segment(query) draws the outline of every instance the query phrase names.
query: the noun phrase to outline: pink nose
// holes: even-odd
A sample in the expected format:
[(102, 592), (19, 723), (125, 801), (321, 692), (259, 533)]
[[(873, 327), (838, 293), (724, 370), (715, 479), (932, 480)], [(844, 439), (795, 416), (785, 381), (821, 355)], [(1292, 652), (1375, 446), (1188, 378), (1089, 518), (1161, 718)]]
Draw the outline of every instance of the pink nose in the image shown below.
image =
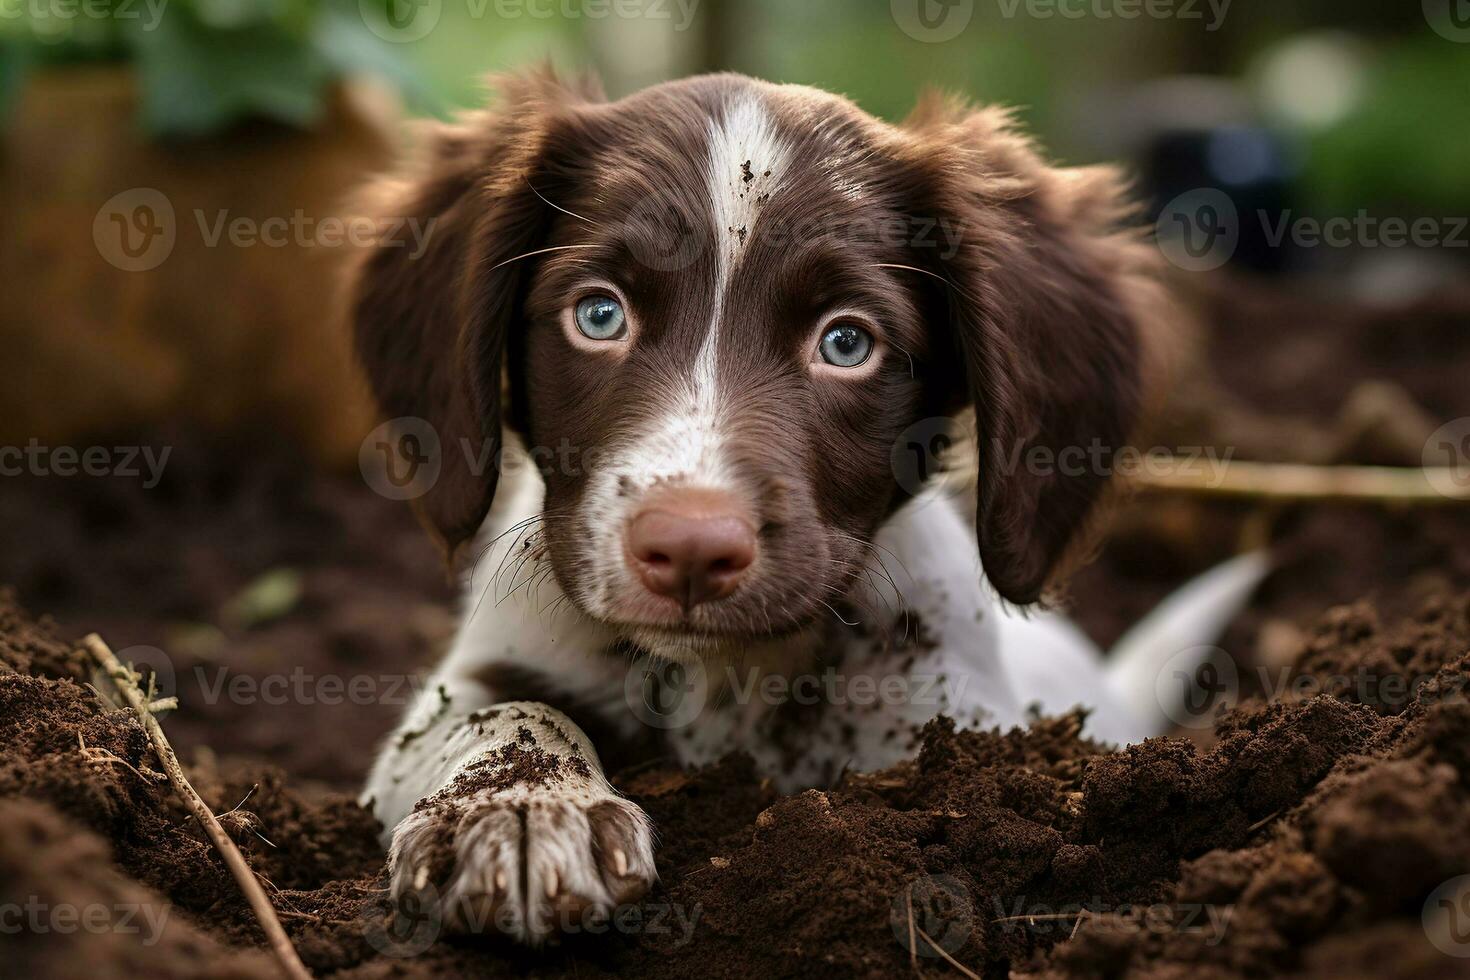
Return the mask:
[(693, 491), (678, 491), (661, 496), (634, 516), (626, 529), (627, 561), (647, 589), (655, 594), (678, 600), (686, 611), (696, 605), (728, 596), (735, 590), (756, 556), (756, 533), (739, 508), (725, 496)]

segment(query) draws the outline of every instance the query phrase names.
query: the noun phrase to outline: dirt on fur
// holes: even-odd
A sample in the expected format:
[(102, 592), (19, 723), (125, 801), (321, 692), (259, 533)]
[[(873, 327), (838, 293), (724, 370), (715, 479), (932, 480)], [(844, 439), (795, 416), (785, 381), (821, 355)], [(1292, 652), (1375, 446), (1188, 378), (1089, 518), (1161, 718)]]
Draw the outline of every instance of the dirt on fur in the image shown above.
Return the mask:
[[(1459, 965), (1430, 944), (1440, 910), (1426, 900), (1470, 867), (1470, 836), (1461, 832), (1470, 809), (1470, 595), (1431, 599), (1412, 618), (1385, 624), (1368, 602), (1332, 610), (1311, 629), (1285, 699), (1248, 702), (1217, 720), (1217, 744), (1206, 753), (1184, 739), (1160, 739), (1116, 753), (1079, 738), (1080, 718), (1050, 719), (1011, 733), (956, 732), (947, 721), (930, 724), (916, 761), (876, 774), (847, 776), (836, 789), (776, 797), (739, 757), (702, 771), (643, 770), (617, 780), (661, 827), (660, 884), (649, 898), (545, 954), (517, 951), (490, 937), (437, 942), (436, 923), (387, 906), (375, 821), (346, 797), (301, 798), (271, 769), (192, 775), (270, 891), (303, 958), (312, 971), (353, 976), (534, 975), (885, 976), (913, 968), (942, 975), (949, 958), (986, 977), (1343, 975), (1446, 977)], [(8, 749), (0, 771), (2, 906), (100, 909), (97, 931), (26, 930), (0, 940), (47, 976), (69, 961), (121, 974), (141, 963), (156, 975), (270, 975), (258, 931), (232, 879), (173, 795), (139, 725), (84, 684), (81, 661), (7, 599), (1, 613), (0, 734)], [(138, 933), (112, 928), (132, 907)]]
[[(1280, 568), (1223, 639), (1248, 700), (1186, 733), (1119, 752), (1080, 739), (1078, 717), (1041, 720), (1023, 732), (976, 733), (930, 724), (912, 763), (793, 796), (777, 795), (740, 756), (695, 772), (635, 767), (613, 779), (657, 824), (660, 883), (648, 899), (538, 952), (486, 936), (448, 940), (421, 910), (389, 908), (378, 826), (352, 799), (372, 756), (452, 630), (452, 590), (406, 507), (374, 496), (359, 480), (309, 471), (282, 446), (219, 445), (182, 433), (155, 433), (145, 441), (174, 449), (157, 488), (121, 480), (0, 480), (6, 542), (0, 554), (0, 641), (0, 972), (22, 976), (278, 976), (237, 885), (165, 782), (142, 730), (73, 649), (82, 633), (98, 630), (125, 659), (146, 665), (181, 707), (162, 720), (195, 785), (251, 862), (306, 964), (319, 976), (941, 976), (1140, 977), (1470, 977), (1468, 952), (1470, 833), (1470, 517), (1462, 511), (1335, 507), (1262, 508), (1147, 499), (1121, 509), (1097, 562), (1073, 580), (1066, 608), (1104, 646), (1182, 581), (1249, 543), (1272, 542)], [(1159, 444), (1232, 446), (1238, 458), (1279, 459), (1308, 450), (1322, 461), (1415, 464), (1425, 425), (1470, 414), (1470, 302), (1458, 296), (1398, 312), (1366, 312), (1234, 285), (1213, 296), (1208, 375), (1165, 414)], [(325, 685), (344, 674), (372, 682), (361, 697)], [(57, 618), (30, 619), (20, 604)]]

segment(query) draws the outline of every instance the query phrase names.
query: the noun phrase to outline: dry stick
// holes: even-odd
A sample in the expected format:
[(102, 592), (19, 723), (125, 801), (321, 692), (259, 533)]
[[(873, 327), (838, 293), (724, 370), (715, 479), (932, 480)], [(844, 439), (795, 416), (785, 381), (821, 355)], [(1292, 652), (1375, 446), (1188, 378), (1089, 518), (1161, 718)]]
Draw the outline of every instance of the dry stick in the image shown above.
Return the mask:
[(923, 978), (923, 974), (919, 967), (916, 948), (916, 924), (914, 918), (912, 895), (913, 884), (911, 882), (906, 893), (907, 911), (907, 919), (911, 968), (917, 977)]
[(140, 719), (174, 789), (205, 829), (248, 901), (286, 975), (294, 980), (311, 980), (311, 976), (301, 961), (275, 913), (274, 909), (241, 853), (225, 832), (210, 809), (189, 783), (160, 725), (149, 709), (149, 702), (137, 685), (134, 674), (121, 664), (99, 636), (91, 633), (81, 642)]
[(1461, 471), (1454, 467), (1408, 468), (1229, 462), (1221, 472), (1210, 474), (1196, 464), (1165, 458), (1150, 464), (1156, 472), (1137, 475), (1130, 482), (1145, 491), (1182, 493), (1221, 498), (1332, 502), (1368, 502), (1426, 506), (1470, 503), (1470, 483)]
[(922, 929), (917, 928), (918, 935), (927, 941), (934, 950), (947, 962), (962, 974), (971, 980), (982, 980), (977, 974), (959, 962)]

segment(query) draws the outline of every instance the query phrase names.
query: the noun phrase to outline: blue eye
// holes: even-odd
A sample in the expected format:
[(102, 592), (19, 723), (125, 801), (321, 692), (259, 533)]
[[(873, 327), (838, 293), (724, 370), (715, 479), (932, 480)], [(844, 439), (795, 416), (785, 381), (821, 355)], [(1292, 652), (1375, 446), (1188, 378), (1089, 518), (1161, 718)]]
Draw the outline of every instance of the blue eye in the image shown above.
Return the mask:
[(577, 305), (575, 311), (576, 324), (580, 332), (589, 339), (601, 341), (620, 339), (626, 332), (626, 315), (620, 301), (604, 295), (597, 295), (581, 300)]
[(862, 328), (851, 324), (839, 324), (828, 330), (823, 336), (819, 345), (819, 351), (824, 361), (835, 366), (849, 368), (860, 366), (869, 358), (874, 346), (874, 340), (871, 334)]

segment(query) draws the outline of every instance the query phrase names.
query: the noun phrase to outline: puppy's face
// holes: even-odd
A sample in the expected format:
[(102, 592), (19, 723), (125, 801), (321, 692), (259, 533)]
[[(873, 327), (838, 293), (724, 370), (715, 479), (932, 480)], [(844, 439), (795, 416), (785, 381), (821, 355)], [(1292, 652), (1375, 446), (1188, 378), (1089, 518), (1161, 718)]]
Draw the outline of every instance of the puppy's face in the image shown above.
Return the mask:
[[(832, 616), (868, 558), (874, 532), (906, 497), (891, 468), (895, 443), (915, 420), (973, 405), (984, 443), (1011, 457), (1035, 446), (1120, 446), (1138, 404), (1138, 297), (1147, 267), (1141, 248), (1112, 235), (1119, 197), (1111, 176), (1046, 168), (1002, 115), (936, 103), (902, 128), (881, 124), (845, 101), (813, 90), (719, 75), (661, 86), (612, 105), (580, 97), (543, 78), (510, 83), (507, 111), (443, 134), (417, 178), (385, 186), (384, 215), (438, 220), (432, 247), (417, 261), (382, 247), (363, 264), (358, 283), (358, 345), (389, 412), (428, 418), (444, 436), (496, 440), (503, 420), (522, 434), (546, 480), (541, 536), (556, 579), (578, 608), (654, 652), (681, 659), (790, 635)], [(1104, 480), (981, 468), (978, 530), (989, 577), (1006, 597), (1033, 601)], [(450, 548), (472, 535), (489, 506), (496, 475), (456, 470), (450, 453), (438, 488), (420, 504), (428, 521)], [(500, 405), (501, 374), (510, 377), (510, 405)]]
[(538, 449), (547, 488), (543, 537), (559, 583), (584, 612), (628, 632), (640, 644), (668, 654), (786, 635), (832, 615), (867, 557), (868, 541), (900, 496), (891, 468), (891, 450), (902, 430), (920, 416), (930, 344), (909, 262), (908, 214), (899, 164), (884, 155), (878, 128), (846, 104), (817, 92), (717, 80), (658, 91), (570, 119), (550, 135), (553, 156), (568, 162), (542, 192), (557, 206), (540, 263), (527, 290), (523, 339), (512, 353), (528, 443)]

